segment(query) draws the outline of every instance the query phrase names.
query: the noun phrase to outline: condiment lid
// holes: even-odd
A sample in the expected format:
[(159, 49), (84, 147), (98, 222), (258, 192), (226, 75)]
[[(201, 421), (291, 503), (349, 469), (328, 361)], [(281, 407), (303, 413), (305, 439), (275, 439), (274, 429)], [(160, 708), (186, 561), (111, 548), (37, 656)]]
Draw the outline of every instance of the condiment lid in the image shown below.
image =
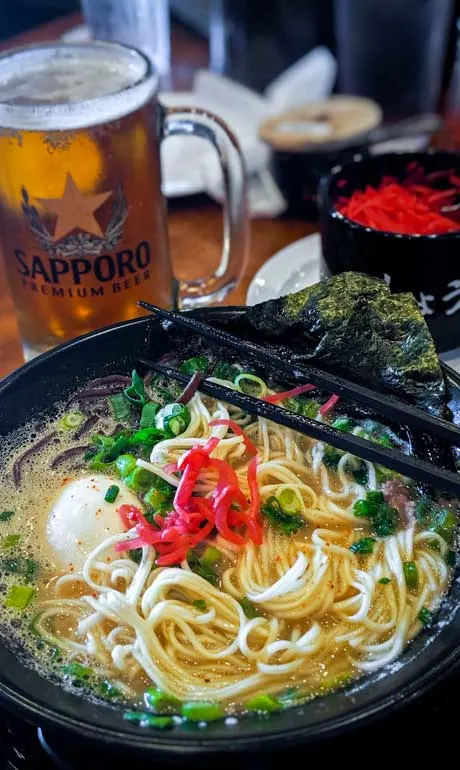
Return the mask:
[(277, 150), (292, 151), (308, 149), (312, 150), (327, 149), (329, 145), (338, 142), (345, 144), (347, 139), (364, 134), (379, 125), (382, 119), (382, 110), (375, 101), (359, 97), (338, 95), (284, 112), (270, 118), (261, 124), (259, 131), (260, 138)]

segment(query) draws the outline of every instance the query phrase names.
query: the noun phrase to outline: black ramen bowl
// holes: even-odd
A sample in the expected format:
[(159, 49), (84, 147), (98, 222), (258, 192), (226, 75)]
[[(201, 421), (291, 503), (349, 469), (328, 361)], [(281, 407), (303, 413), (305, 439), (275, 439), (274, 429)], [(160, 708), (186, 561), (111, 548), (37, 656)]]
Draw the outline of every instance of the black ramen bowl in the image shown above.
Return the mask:
[(271, 167), (275, 180), (287, 203), (289, 214), (301, 217), (310, 222), (317, 222), (319, 217), (318, 202), (318, 186), (322, 177), (339, 164), (347, 164), (355, 158), (367, 156), (368, 152), (363, 144), (356, 143), (338, 150), (312, 151), (303, 150), (291, 151), (274, 149), (272, 154)]
[[(138, 727), (123, 721), (122, 709), (106, 704), (99, 705), (66, 690), (61, 686), (39, 676), (21, 655), (5, 641), (9, 634), (0, 620), (0, 705), (18, 714), (69, 744), (75, 744), (78, 757), (87, 748), (112, 753), (121, 761), (129, 758), (131, 767), (150, 766), (152, 761), (198, 762), (202, 766), (218, 754), (223, 765), (235, 755), (255, 753), (270, 757), (295, 745), (333, 738), (379, 717), (388, 716), (398, 706), (409, 703), (452, 670), (460, 657), (460, 583), (457, 576), (443, 602), (435, 624), (421, 632), (395, 663), (353, 684), (347, 688), (268, 717), (241, 718), (234, 726), (215, 721), (202, 730), (198, 725), (184, 724), (163, 733)], [(169, 347), (168, 335), (154, 318), (144, 318), (113, 326), (77, 339), (40, 356), (13, 373), (0, 384), (0, 440), (29, 420), (42, 420), (53, 412), (55, 402), (67, 397), (90, 379), (114, 372), (129, 373), (140, 356), (161, 356)], [(238, 309), (198, 310), (195, 316), (219, 325), (231, 325), (238, 317)], [(373, 753), (364, 756), (358, 739), (353, 739), (354, 755), (362, 761), (373, 761)], [(436, 737), (429, 732), (427, 740), (437, 746)], [(412, 740), (420, 742), (424, 736), (412, 733)], [(114, 765), (100, 763), (99, 767), (110, 767)], [(254, 756), (248, 763), (254, 769)]]
[[(386, 279), (393, 292), (412, 292), (417, 300), (440, 353), (460, 346), (460, 271), (458, 262), (460, 251), (460, 232), (437, 235), (407, 235), (373, 229), (350, 220), (336, 209), (339, 198), (347, 198), (356, 190), (364, 190), (367, 185), (377, 186), (386, 175), (402, 181), (406, 178), (411, 164), (417, 163), (427, 174), (451, 170), (458, 173), (460, 169), (460, 155), (441, 151), (429, 151), (418, 153), (395, 153), (369, 157), (358, 157), (351, 163), (336, 166), (328, 176), (322, 178), (319, 189), (320, 221), (322, 249), (321, 273), (323, 277), (347, 271), (356, 271)], [(450, 185), (446, 178), (435, 185), (440, 190)]]

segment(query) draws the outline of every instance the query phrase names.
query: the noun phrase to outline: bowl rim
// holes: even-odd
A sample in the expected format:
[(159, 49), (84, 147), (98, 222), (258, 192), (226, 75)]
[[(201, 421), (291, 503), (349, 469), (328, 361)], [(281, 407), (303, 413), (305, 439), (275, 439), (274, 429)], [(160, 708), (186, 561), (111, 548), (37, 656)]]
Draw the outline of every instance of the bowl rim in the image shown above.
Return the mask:
[(408, 152), (400, 151), (370, 155), (364, 155), (358, 152), (353, 159), (344, 163), (335, 165), (327, 174), (323, 175), (319, 182), (318, 193), (320, 214), (324, 213), (329, 217), (342, 222), (351, 229), (360, 232), (364, 232), (386, 238), (394, 238), (404, 241), (419, 241), (424, 243), (437, 241), (444, 242), (450, 240), (460, 239), (460, 228), (456, 232), (437, 234), (398, 233), (387, 230), (380, 230), (359, 223), (342, 214), (337, 208), (331, 193), (332, 186), (340, 174), (345, 172), (350, 168), (380, 161), (384, 162), (388, 158), (397, 158), (406, 162), (421, 160), (425, 157), (449, 157), (456, 158), (460, 169), (460, 153), (451, 151), (432, 148), (417, 152)]

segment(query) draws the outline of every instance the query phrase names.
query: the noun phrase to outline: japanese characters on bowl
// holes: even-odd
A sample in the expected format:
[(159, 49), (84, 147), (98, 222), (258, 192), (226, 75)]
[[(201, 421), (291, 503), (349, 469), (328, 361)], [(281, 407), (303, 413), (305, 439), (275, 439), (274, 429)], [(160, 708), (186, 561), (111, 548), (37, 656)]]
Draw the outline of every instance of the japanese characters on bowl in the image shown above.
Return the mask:
[(418, 153), (394, 153), (358, 159), (348, 164), (336, 167), (320, 184), (320, 210), (322, 253), (321, 274), (325, 276), (351, 270), (385, 278), (393, 292), (409, 292), (413, 294), (435, 340), (439, 353), (458, 348), (460, 343), (460, 268), (458, 256), (460, 252), (460, 155), (441, 151), (430, 151)]

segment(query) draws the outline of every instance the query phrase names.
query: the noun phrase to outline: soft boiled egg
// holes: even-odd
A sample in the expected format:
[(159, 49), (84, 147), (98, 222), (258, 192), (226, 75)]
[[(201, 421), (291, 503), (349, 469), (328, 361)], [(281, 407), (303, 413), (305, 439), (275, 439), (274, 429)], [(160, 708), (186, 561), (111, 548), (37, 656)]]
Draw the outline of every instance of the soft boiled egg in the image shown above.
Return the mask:
[[(99, 474), (79, 478), (67, 484), (59, 493), (52, 504), (46, 525), (46, 535), (55, 565), (65, 571), (80, 571), (88, 554), (109, 537), (124, 532), (124, 527), (117, 510), (123, 504), (133, 505), (140, 507), (138, 498), (117, 478)], [(120, 488), (115, 503), (107, 503), (104, 498), (108, 488), (115, 484)], [(116, 557), (116, 552), (111, 549), (101, 554), (101, 559), (109, 561)]]

